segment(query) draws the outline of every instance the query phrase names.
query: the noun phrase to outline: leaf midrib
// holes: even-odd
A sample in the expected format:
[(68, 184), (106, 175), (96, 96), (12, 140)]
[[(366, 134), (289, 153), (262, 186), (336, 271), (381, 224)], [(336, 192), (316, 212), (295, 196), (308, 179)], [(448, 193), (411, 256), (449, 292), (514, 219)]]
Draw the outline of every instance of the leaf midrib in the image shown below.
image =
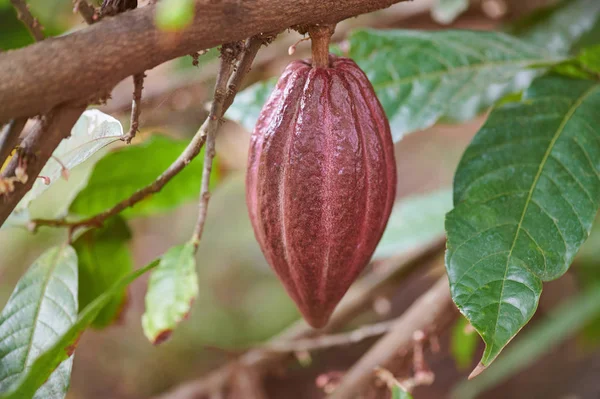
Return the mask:
[(596, 90), (600, 87), (597, 83), (587, 90), (575, 101), (566, 114), (549, 144), (547, 149), (540, 163), (539, 167), (528, 194), (523, 211), (518, 224), (514, 239), (510, 248), (505, 267), (505, 271), (502, 282), (500, 297), (498, 304), (498, 308), (497, 315), (493, 331), (494, 333), (491, 339), (490, 354), (493, 352), (498, 325), (503, 296), (509, 265), (513, 251), (520, 234), (522, 228), (522, 224), (538, 182), (542, 172), (557, 140), (559, 139), (566, 126), (571, 119), (573, 115), (585, 100)]
[(26, 369), (31, 355), (31, 350), (33, 346), (33, 342), (35, 334), (37, 330), (38, 323), (37, 321), (39, 316), (42, 303), (45, 297), (45, 293), (47, 289), (53, 273), (57, 266), (59, 262), (58, 261), (62, 252), (65, 247), (61, 247), (53, 259), (50, 267), (43, 281), (42, 286), (41, 294), (38, 299), (35, 313), (33, 319), (33, 326), (29, 341), (27, 348), (26, 357), (23, 363), (21, 371), (22, 372)]

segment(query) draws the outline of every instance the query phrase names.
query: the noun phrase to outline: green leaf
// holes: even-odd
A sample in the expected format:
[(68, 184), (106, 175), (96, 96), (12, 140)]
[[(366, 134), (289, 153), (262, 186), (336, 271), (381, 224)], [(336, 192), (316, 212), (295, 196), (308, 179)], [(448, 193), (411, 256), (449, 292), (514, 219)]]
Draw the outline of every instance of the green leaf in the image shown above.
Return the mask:
[(469, 0), (437, 0), (433, 5), (431, 11), (432, 16), (434, 20), (442, 24), (449, 24), (453, 22), (457, 17), (469, 8)]
[(53, 183), (62, 178), (67, 179), (71, 170), (84, 162), (111, 143), (118, 140), (123, 134), (123, 130), (119, 121), (112, 117), (97, 110), (86, 110), (72, 128), (69, 138), (63, 139), (53, 153), (53, 158), (50, 159), (39, 174), (47, 178), (50, 184), (46, 184), (45, 180), (37, 179), (30, 191), (23, 197), (7, 221), (6, 225), (22, 225), (24, 220), (29, 220), (27, 209), (32, 201), (45, 192)]
[[(27, 373), (40, 354), (52, 346), (75, 322), (78, 307), (77, 296), (78, 285), (77, 278), (77, 259), (75, 251), (69, 246), (51, 248), (39, 257), (19, 281), (7, 304), (0, 315), (0, 392), (4, 392)], [(68, 389), (72, 364), (72, 358), (65, 356), (57, 370), (52, 368), (38, 386), (45, 382), (34, 396), (40, 399), (53, 399), (64, 398)], [(33, 389), (32, 394), (37, 390)]]
[(596, 0), (576, 0), (574, 1), (564, 1), (556, 5), (541, 9), (525, 17), (508, 28), (508, 32), (536, 45), (541, 46), (557, 54), (567, 54), (583, 35), (594, 27), (600, 16), (600, 3)]
[(458, 368), (461, 369), (465, 369), (471, 365), (475, 351), (477, 348), (478, 339), (474, 331), (468, 331), (470, 324), (464, 317), (460, 317), (455, 324), (452, 330), (450, 350)]
[(397, 385), (392, 387), (391, 392), (391, 398), (394, 399), (413, 399), (412, 395), (401, 387)]
[(146, 296), (146, 310), (142, 317), (142, 325), (146, 336), (153, 344), (160, 344), (169, 338), (174, 328), (188, 316), (192, 304), (199, 292), (194, 253), (194, 247), (192, 242), (172, 248), (163, 255), (157, 268), (151, 275)]
[(62, 362), (70, 357), (76, 345), (80, 335), (96, 318), (99, 312), (111, 301), (113, 297), (122, 293), (123, 289), (140, 276), (158, 265), (158, 261), (154, 261), (148, 265), (130, 274), (116, 283), (108, 290), (98, 297), (81, 312), (73, 325), (65, 332), (61, 335), (59, 340), (39, 357), (28, 370), (15, 380), (9, 391), (0, 393), (0, 399), (28, 399), (32, 398), (36, 389), (42, 385), (48, 378), (54, 369)]
[(554, 63), (557, 59), (544, 49), (527, 43), (502, 33), (494, 32), (454, 31), (430, 32), (397, 30), (393, 31), (357, 31), (350, 36), (350, 56), (357, 61), (373, 85), (390, 121), (393, 135), (396, 142), (405, 134), (430, 127), (442, 117), (459, 121), (469, 120), (507, 94), (521, 90), (527, 87), (537, 72), (529, 67), (543, 64)]
[[(79, 307), (84, 308), (100, 295), (125, 276), (132, 271), (132, 260), (127, 244), (132, 236), (125, 221), (117, 216), (106, 221), (102, 228), (90, 230), (78, 238), (73, 244), (79, 260)], [(102, 329), (110, 325), (119, 316), (127, 298), (127, 292), (124, 288), (120, 295), (114, 295), (107, 305), (99, 313), (91, 327)]]
[(161, 29), (169, 31), (175, 31), (180, 30), (190, 25), (193, 20), (194, 14), (194, 0), (163, 0), (157, 4), (156, 9), (156, 18), (155, 18), (157, 26)]
[(502, 349), (531, 318), (537, 306), (543, 282), (557, 278), (567, 270), (576, 252), (588, 236), (600, 202), (600, 82), (546, 76), (537, 80), (525, 93), (522, 103), (508, 104), (494, 110), (467, 149), (457, 169), (454, 184), (454, 208), (446, 217), (447, 245), (446, 264), (453, 300), (487, 344), (477, 371), (481, 371), (493, 361)]
[(225, 117), (241, 124), (247, 131), (253, 131), (260, 112), (263, 106), (266, 102), (274, 88), (277, 81), (276, 77), (267, 80), (259, 82), (250, 86), (236, 95), (234, 102), (225, 115)]
[[(349, 37), (350, 49), (349, 55), (367, 74), (390, 121), (394, 141), (400, 140), (404, 134), (427, 128), (443, 118), (461, 121), (470, 119), (509, 93), (520, 91), (528, 86), (537, 73), (529, 67), (555, 63), (559, 60), (543, 48), (522, 41), (502, 33), (493, 32), (453, 31), (432, 32), (400, 30), (377, 31), (373, 30), (356, 31)], [(231, 108), (227, 116), (244, 124), (249, 130), (253, 129), (261, 108), (273, 87), (270, 81), (242, 92)]]
[(577, 58), (581, 65), (587, 70), (596, 74), (600, 74), (600, 44), (598, 45), (583, 49), (579, 56)]
[(385, 231), (374, 254), (374, 258), (383, 258), (392, 256), (415, 248), (426, 242), (430, 242), (436, 238), (444, 236), (444, 222), (445, 214), (452, 209), (452, 193), (450, 189), (442, 189), (428, 193), (404, 198), (395, 204)]
[(505, 381), (512, 376), (518, 374), (530, 366), (557, 345), (594, 318), (600, 316), (600, 283), (593, 286), (562, 304), (547, 317), (525, 333), (509, 348), (503, 354), (487, 371), (478, 378), (459, 384), (453, 393), (453, 397), (459, 399), (473, 399), (479, 397), (481, 393)]
[[(152, 183), (159, 175), (165, 171), (187, 146), (187, 142), (175, 140), (160, 135), (156, 135), (139, 145), (127, 146), (111, 153), (98, 162), (91, 176), (87, 185), (77, 196), (71, 205), (70, 212), (83, 216), (91, 216), (110, 208), (115, 204), (129, 197), (136, 191)], [(203, 164), (201, 153), (159, 192), (138, 203), (135, 207), (124, 210), (120, 215), (127, 217), (147, 216), (171, 209), (187, 201), (198, 198), (200, 188)]]

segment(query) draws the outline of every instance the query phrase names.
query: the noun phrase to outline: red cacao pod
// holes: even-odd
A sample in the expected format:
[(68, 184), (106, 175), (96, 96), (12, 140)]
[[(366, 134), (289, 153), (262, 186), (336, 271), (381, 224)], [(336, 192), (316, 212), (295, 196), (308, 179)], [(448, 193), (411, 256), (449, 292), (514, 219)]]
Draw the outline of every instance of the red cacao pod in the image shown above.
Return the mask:
[(246, 199), (255, 235), (267, 260), (279, 277), (307, 321), (314, 327), (324, 326), (339, 301), (370, 260), (388, 221), (396, 192), (396, 174), (394, 152), (389, 123), (368, 79), (353, 60), (330, 55), (329, 68), (313, 67), (309, 61), (294, 61), (287, 67), (262, 110), (251, 139), (248, 166)]

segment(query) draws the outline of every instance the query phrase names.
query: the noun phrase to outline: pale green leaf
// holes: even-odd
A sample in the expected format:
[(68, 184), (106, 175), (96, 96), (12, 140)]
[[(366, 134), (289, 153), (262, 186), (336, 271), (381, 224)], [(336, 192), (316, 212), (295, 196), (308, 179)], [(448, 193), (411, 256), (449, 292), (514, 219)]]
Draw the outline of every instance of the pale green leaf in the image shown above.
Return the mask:
[(459, 369), (465, 369), (471, 365), (478, 341), (478, 337), (473, 330), (469, 331), (470, 324), (464, 317), (460, 317), (456, 322), (452, 330), (450, 349), (452, 355)]
[(453, 398), (460, 399), (474, 399), (480, 397), (481, 393), (505, 381), (509, 378), (522, 372), (575, 332), (583, 327), (587, 323), (600, 315), (600, 285), (596, 283), (581, 293), (562, 304), (544, 319), (517, 339), (514, 345), (508, 348), (485, 373), (475, 379), (459, 384), (453, 393)]
[[(36, 359), (53, 345), (76, 321), (78, 307), (77, 294), (78, 286), (76, 252), (69, 246), (51, 248), (39, 257), (19, 281), (7, 304), (0, 315), (0, 392), (4, 392), (27, 373)], [(72, 359), (65, 356), (61, 364), (56, 370), (52, 368), (41, 383), (45, 383), (34, 396), (40, 399), (61, 399), (65, 397), (69, 385)]]
[(384, 258), (411, 250), (444, 235), (444, 224), (445, 214), (452, 209), (452, 192), (449, 188), (404, 198), (395, 204), (385, 231), (374, 254), (374, 258)]
[(447, 244), (446, 265), (454, 301), (486, 343), (486, 348), (477, 371), (481, 371), (493, 361), (502, 349), (529, 320), (535, 311), (542, 289), (542, 282), (558, 278), (567, 270), (575, 254), (588, 236), (600, 202), (600, 82), (576, 80), (553, 76), (539, 78), (524, 94), (523, 102), (504, 105), (493, 111), (464, 154), (456, 173), (454, 184), (454, 208), (446, 217)]
[(161, 0), (156, 7), (156, 18), (155, 18), (157, 26), (161, 29), (169, 31), (175, 31), (180, 30), (188, 26), (193, 21), (194, 13), (194, 0)]
[(19, 378), (15, 380), (9, 391), (1, 392), (0, 399), (31, 399), (38, 388), (43, 385), (53, 371), (62, 362), (70, 357), (76, 345), (80, 335), (93, 321), (101, 310), (108, 304), (115, 295), (119, 295), (128, 285), (140, 276), (155, 267), (159, 263), (156, 260), (148, 265), (128, 275), (115, 284), (108, 290), (98, 297), (91, 303), (80, 313), (75, 322), (67, 331), (62, 334), (55, 344), (45, 351), (39, 357), (27, 371), (21, 374)]
[[(160, 135), (156, 135), (141, 144), (121, 148), (109, 154), (100, 160), (95, 167), (86, 187), (79, 193), (71, 205), (70, 212), (82, 216), (91, 216), (110, 208), (115, 204), (128, 198), (138, 190), (150, 184), (170, 166), (184, 150), (188, 144), (186, 141), (174, 140)], [(203, 164), (201, 153), (157, 193), (150, 196), (134, 206), (123, 211), (120, 215), (127, 217), (146, 216), (171, 209), (187, 201), (197, 199), (200, 189)], [(217, 168), (213, 168), (213, 177), (215, 176)], [(212, 177), (211, 184), (216, 180)]]
[(391, 398), (394, 399), (413, 399), (413, 397), (409, 392), (405, 390), (401, 387), (397, 385), (396, 385), (392, 387), (391, 392)]
[(225, 117), (241, 124), (247, 131), (253, 131), (255, 125), (258, 119), (259, 114), (275, 86), (277, 79), (273, 78), (252, 85), (239, 93), (235, 98), (234, 102), (225, 115)]
[(469, 8), (470, 0), (436, 0), (432, 7), (431, 12), (433, 19), (442, 24), (449, 24), (453, 22), (457, 17)]
[(149, 340), (155, 344), (159, 344), (168, 338), (176, 326), (189, 315), (191, 306), (198, 294), (198, 278), (195, 267), (194, 248), (192, 242), (172, 248), (163, 255), (158, 266), (151, 275), (146, 296), (146, 310), (142, 317), (142, 324), (145, 334)]
[[(78, 256), (79, 280), (79, 307), (84, 308), (100, 295), (121, 279), (132, 271), (132, 260), (127, 244), (132, 236), (125, 221), (117, 216), (106, 221), (103, 227), (91, 230), (80, 236), (73, 244)], [(119, 316), (126, 301), (127, 292), (124, 288), (120, 295), (114, 295), (107, 305), (100, 312), (92, 324), (93, 328), (103, 328), (109, 326)]]
[(111, 143), (117, 141), (123, 134), (123, 130), (119, 121), (112, 117), (97, 110), (87, 110), (80, 117), (72, 129), (69, 137), (63, 140), (53, 153), (53, 157), (49, 159), (39, 175), (48, 178), (51, 185), (47, 185), (45, 180), (37, 179), (30, 191), (23, 197), (4, 225), (9, 226), (23, 225), (29, 218), (27, 210), (31, 202), (42, 194), (54, 183), (59, 179), (67, 177), (71, 170), (84, 162)]

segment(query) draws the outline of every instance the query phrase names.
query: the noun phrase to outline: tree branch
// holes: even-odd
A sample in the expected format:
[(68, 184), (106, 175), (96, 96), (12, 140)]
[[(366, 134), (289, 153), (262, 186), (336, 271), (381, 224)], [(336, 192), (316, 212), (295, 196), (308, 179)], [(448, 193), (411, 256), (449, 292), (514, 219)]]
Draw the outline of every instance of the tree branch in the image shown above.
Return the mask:
[(252, 37), (246, 41), (239, 63), (235, 66), (236, 72), (232, 74), (235, 65), (230, 58), (237, 58), (237, 54), (228, 54), (229, 50), (236, 52), (232, 47), (224, 47), (221, 52), (221, 66), (217, 76), (214, 98), (207, 122), (207, 136), (200, 197), (198, 218), (192, 240), (195, 249), (197, 249), (203, 232), (210, 197), (209, 186), (213, 160), (215, 155), (215, 140), (217, 131), (221, 124), (223, 116), (232, 103), (244, 77), (249, 71), (259, 49), (263, 43), (270, 41), (270, 38)]
[(375, 369), (391, 361), (397, 354), (399, 349), (413, 345), (413, 332), (420, 330), (431, 330), (434, 325), (439, 322), (452, 306), (452, 302), (449, 290), (449, 283), (445, 275), (428, 291), (417, 300), (395, 323), (391, 330), (372, 347), (344, 376), (329, 399), (347, 399), (359, 395), (373, 378)]
[[(297, 339), (311, 337), (338, 329), (370, 305), (373, 300), (387, 290), (394, 286), (397, 282), (418, 268), (430, 266), (439, 260), (439, 256), (445, 250), (445, 240), (439, 239), (428, 243), (411, 254), (400, 257), (391, 258), (383, 262), (380, 272), (372, 272), (357, 282), (345, 296), (331, 318), (327, 326), (320, 330), (315, 330), (301, 320), (280, 334), (271, 339), (271, 343), (282, 342), (289, 342)], [(289, 354), (270, 351), (263, 348), (256, 348), (247, 352), (234, 362), (226, 365), (199, 380), (188, 383), (178, 387), (174, 390), (157, 397), (154, 399), (170, 399), (174, 398), (189, 399), (202, 397), (219, 390), (234, 376), (236, 371), (241, 367), (264, 371), (288, 358)]]
[(141, 108), (142, 94), (144, 82), (146, 76), (143, 72), (133, 76), (134, 89), (132, 101), (132, 105), (130, 121), (130, 128), (128, 134), (123, 137), (123, 139), (128, 145), (134, 139), (139, 129), (139, 119), (141, 112)]
[(21, 20), (36, 41), (41, 41), (45, 39), (45, 36), (43, 32), (40, 23), (33, 16), (30, 11), (28, 6), (24, 0), (10, 0), (15, 9), (16, 9), (18, 18)]
[(343, 346), (357, 343), (369, 338), (381, 335), (390, 330), (395, 324), (397, 320), (389, 320), (383, 322), (362, 326), (352, 331), (338, 334), (324, 335), (313, 338), (302, 339), (290, 341), (274, 342), (262, 346), (266, 351), (283, 352), (300, 352), (317, 350), (329, 348), (337, 346)]
[(17, 117), (28, 117), (45, 113), (59, 104), (75, 100), (93, 101), (100, 95), (108, 92), (120, 81), (131, 75), (145, 71), (171, 59), (225, 43), (238, 41), (265, 32), (277, 32), (298, 24), (335, 23), (343, 19), (390, 6), (404, 0), (307, 0), (300, 2), (296, 0), (247, 0), (243, 1), (227, 0), (216, 2), (212, 0), (196, 0), (196, 12), (192, 26), (175, 34), (161, 31), (154, 24), (155, 5), (151, 5), (108, 18), (73, 33), (29, 46), (25, 48), (0, 54), (0, 101), (3, 105), (0, 109), (0, 124)]

